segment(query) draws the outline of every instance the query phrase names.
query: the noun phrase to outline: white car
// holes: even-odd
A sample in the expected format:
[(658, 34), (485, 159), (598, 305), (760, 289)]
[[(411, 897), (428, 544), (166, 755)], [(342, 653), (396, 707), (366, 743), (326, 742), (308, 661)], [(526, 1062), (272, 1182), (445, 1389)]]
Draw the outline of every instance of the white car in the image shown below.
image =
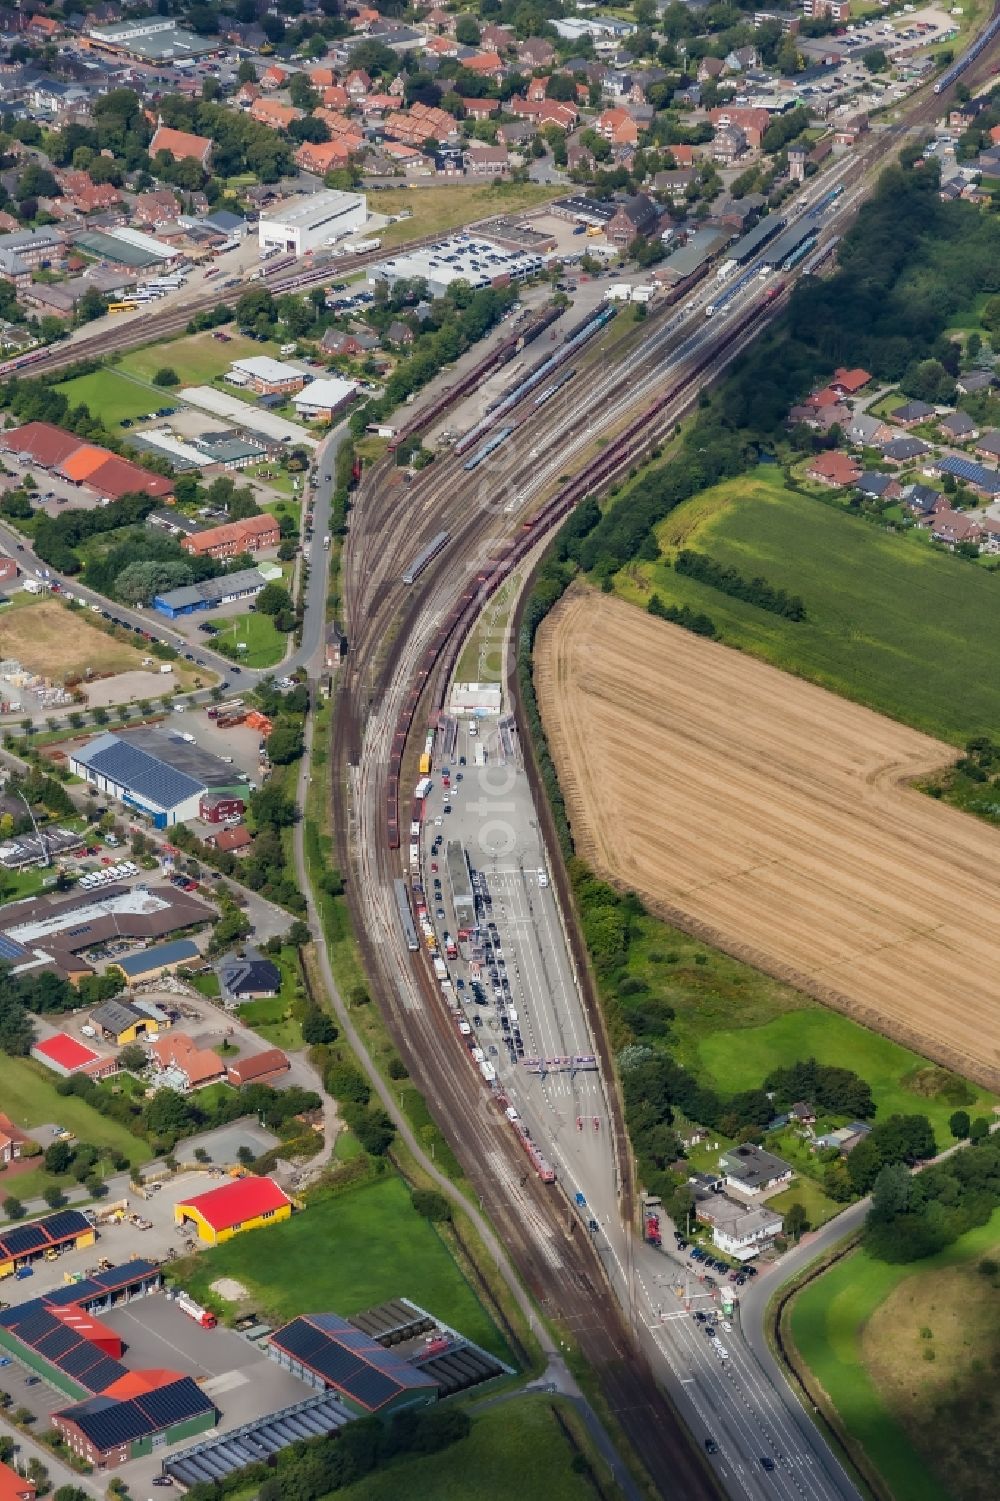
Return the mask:
[(440, 814), (434, 818), (434, 825), (439, 827), (443, 825), (443, 818)]
[(730, 1322), (724, 1320), (720, 1323), (722, 1328), (727, 1334), (732, 1332), (732, 1326)]
[(725, 1360), (729, 1358), (729, 1353), (725, 1346), (724, 1346), (716, 1340), (715, 1345), (716, 1353), (720, 1359)]

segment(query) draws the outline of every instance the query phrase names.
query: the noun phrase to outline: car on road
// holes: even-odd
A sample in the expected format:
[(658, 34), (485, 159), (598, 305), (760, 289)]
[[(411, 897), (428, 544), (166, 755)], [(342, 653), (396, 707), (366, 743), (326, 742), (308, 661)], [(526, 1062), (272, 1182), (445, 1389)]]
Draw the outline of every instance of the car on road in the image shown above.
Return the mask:
[(719, 1342), (717, 1340), (715, 1347), (716, 1353), (719, 1358), (726, 1361), (729, 1357), (729, 1353), (727, 1348)]
[(718, 1451), (718, 1446), (715, 1440), (711, 1437), (706, 1437), (704, 1444), (707, 1453), (712, 1454), (716, 1454)]
[(434, 826), (443, 826), (443, 817), (439, 815), (434, 818)]
[(35, 1375), (25, 1377), (25, 1381), (24, 1383), (26, 1387), (32, 1387), (35, 1385), (40, 1384), (41, 1378)]
[(726, 1320), (722, 1320), (721, 1325), (722, 1329), (727, 1333), (732, 1333), (732, 1326), (730, 1322)]
[(772, 1472), (775, 1468), (775, 1461), (769, 1456), (760, 1456), (760, 1462), (765, 1471)]
[(446, 914), (443, 908), (437, 908), (435, 911), (435, 917), (440, 921), (445, 919)]

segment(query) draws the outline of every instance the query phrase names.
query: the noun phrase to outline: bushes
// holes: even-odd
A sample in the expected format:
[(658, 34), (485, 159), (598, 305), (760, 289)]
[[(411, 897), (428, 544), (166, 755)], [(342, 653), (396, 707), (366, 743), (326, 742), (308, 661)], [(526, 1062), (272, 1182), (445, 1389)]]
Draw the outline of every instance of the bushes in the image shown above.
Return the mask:
[(695, 611), (688, 605), (676, 606), (664, 604), (658, 594), (653, 594), (647, 604), (647, 612), (656, 617), (675, 623), (696, 634), (714, 639), (718, 634), (715, 624), (707, 614)]
[(790, 595), (783, 589), (773, 587), (760, 577), (745, 580), (735, 568), (723, 565), (705, 555), (692, 550), (681, 550), (675, 560), (675, 568), (678, 573), (695, 579), (727, 595), (793, 621), (800, 622), (806, 619), (805, 605), (800, 597)]

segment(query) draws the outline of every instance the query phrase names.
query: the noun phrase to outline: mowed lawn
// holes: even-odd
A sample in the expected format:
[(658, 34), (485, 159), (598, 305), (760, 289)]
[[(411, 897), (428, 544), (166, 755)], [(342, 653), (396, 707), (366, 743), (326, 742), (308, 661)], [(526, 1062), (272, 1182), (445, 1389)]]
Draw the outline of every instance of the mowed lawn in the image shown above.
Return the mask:
[[(231, 331), (228, 343), (215, 339), (209, 330), (168, 342), (131, 351), (118, 361), (119, 368), (149, 382), (161, 368), (169, 367), (175, 371), (182, 385), (205, 384), (226, 372), (235, 360), (255, 356), (277, 354), (277, 347), (272, 341), (261, 342)], [(176, 388), (162, 388), (162, 404), (171, 405)]]
[[(28, 1129), (45, 1124), (59, 1124), (71, 1132), (80, 1141), (113, 1148), (125, 1155), (133, 1166), (147, 1162), (153, 1156), (147, 1143), (132, 1135), (126, 1127), (100, 1114), (77, 1096), (60, 1096), (55, 1089), (55, 1075), (33, 1060), (0, 1054), (0, 1106), (16, 1125)], [(55, 1179), (38, 1167), (29, 1173), (9, 1176), (0, 1175), (0, 1200), (8, 1196), (29, 1197), (40, 1193), (44, 1185), (52, 1182), (69, 1183), (71, 1178)], [(49, 1145), (44, 1138), (40, 1144)]]
[(152, 390), (135, 383), (109, 369), (105, 369), (64, 382), (56, 387), (74, 405), (85, 404), (93, 417), (99, 418), (109, 432), (120, 425), (123, 419), (135, 420), (146, 416), (163, 402), (160, 398), (167, 394)]
[(246, 651), (239, 651), (235, 659), (239, 664), (252, 668), (262, 668), (274, 665), (283, 659), (289, 638), (277, 630), (270, 616), (256, 612), (248, 613), (219, 621), (221, 628), (213, 640), (220, 642), (224, 640), (232, 644), (246, 643)]
[[(877, 1108), (877, 1120), (895, 1114), (925, 1114), (933, 1126), (939, 1147), (952, 1144), (947, 1120), (957, 1106), (941, 1096), (930, 1097), (907, 1086), (906, 1077), (931, 1066), (918, 1055), (832, 1011), (819, 1006), (783, 1014), (763, 1026), (715, 1032), (703, 1037), (698, 1045), (703, 1077), (725, 1093), (758, 1087), (771, 1070), (813, 1057), (822, 1064), (850, 1068), (871, 1085)], [(971, 1083), (976, 1099), (962, 1106), (972, 1116), (991, 1115), (995, 1097)]]
[[(1000, 1236), (1000, 1212), (996, 1210), (987, 1224), (970, 1231), (939, 1255), (911, 1265), (896, 1266), (873, 1260), (863, 1250), (853, 1253), (803, 1289), (790, 1305), (789, 1326), (795, 1347), (838, 1412), (843, 1423), (881, 1473), (893, 1495), (904, 1501), (962, 1501), (961, 1493), (948, 1491), (948, 1476), (932, 1472), (917, 1452), (864, 1363), (862, 1341), (866, 1323), (889, 1295), (908, 1278), (985, 1255), (995, 1247)], [(977, 1422), (972, 1404), (951, 1404), (952, 1422), (958, 1427)], [(983, 1296), (996, 1296), (984, 1279)], [(928, 1309), (926, 1324), (933, 1328), (933, 1313)], [(993, 1376), (984, 1370), (980, 1379), (989, 1382)]]
[(286, 1223), (246, 1234), (184, 1263), (182, 1281), (196, 1297), (210, 1296), (210, 1284), (220, 1277), (233, 1277), (249, 1289), (260, 1312), (283, 1321), (305, 1312), (335, 1312), (344, 1318), (388, 1299), (406, 1296), (477, 1343), (507, 1358), (504, 1342), (431, 1223), (413, 1211), (408, 1190), (400, 1178), (394, 1175), (331, 1198), (316, 1201)]
[(758, 576), (803, 598), (808, 618), (796, 624), (676, 573), (666, 560), (626, 569), (619, 579), (622, 594), (644, 604), (653, 590), (669, 603), (687, 604), (711, 616), (723, 640), (879, 711), (958, 745), (977, 734), (1000, 736), (1000, 673), (995, 672), (995, 642), (1000, 632), (1000, 577), (906, 536), (883, 533), (876, 526), (785, 488), (779, 472), (762, 468), (694, 497), (661, 523), (658, 534), (667, 559), (680, 547), (693, 547), (749, 577)]
[(586, 1501), (597, 1496), (590, 1483), (571, 1470), (572, 1449), (553, 1416), (551, 1399), (540, 1396), (527, 1396), (509, 1400), (475, 1415), (470, 1436), (439, 1454), (405, 1459), (337, 1492), (339, 1501), (399, 1501), (400, 1496), (427, 1501), (466, 1501), (473, 1495), (489, 1495), (491, 1501)]

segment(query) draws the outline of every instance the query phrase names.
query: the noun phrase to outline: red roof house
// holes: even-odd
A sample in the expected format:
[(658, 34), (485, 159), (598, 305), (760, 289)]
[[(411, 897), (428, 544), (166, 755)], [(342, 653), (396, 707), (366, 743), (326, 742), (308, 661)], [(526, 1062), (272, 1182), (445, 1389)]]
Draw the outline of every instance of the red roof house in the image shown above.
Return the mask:
[(849, 369), (838, 367), (835, 371), (830, 386), (840, 397), (854, 396), (870, 382), (872, 378), (870, 373), (861, 368)]
[(227, 1068), (228, 1082), (236, 1087), (246, 1084), (266, 1082), (281, 1076), (289, 1071), (290, 1063), (286, 1055), (278, 1048), (270, 1048), (258, 1054), (239, 1059)]
[(193, 158), (204, 168), (208, 165), (212, 150), (212, 139), (159, 124), (148, 149), (150, 157), (155, 158), (159, 151), (165, 151), (176, 161)]
[(840, 487), (852, 484), (859, 478), (862, 471), (853, 458), (846, 454), (836, 451), (832, 451), (818, 456), (809, 467), (808, 472), (809, 477), (832, 487)]
[(35, 1482), (20, 1475), (5, 1463), (0, 1462), (0, 1501), (35, 1501), (37, 1490)]

